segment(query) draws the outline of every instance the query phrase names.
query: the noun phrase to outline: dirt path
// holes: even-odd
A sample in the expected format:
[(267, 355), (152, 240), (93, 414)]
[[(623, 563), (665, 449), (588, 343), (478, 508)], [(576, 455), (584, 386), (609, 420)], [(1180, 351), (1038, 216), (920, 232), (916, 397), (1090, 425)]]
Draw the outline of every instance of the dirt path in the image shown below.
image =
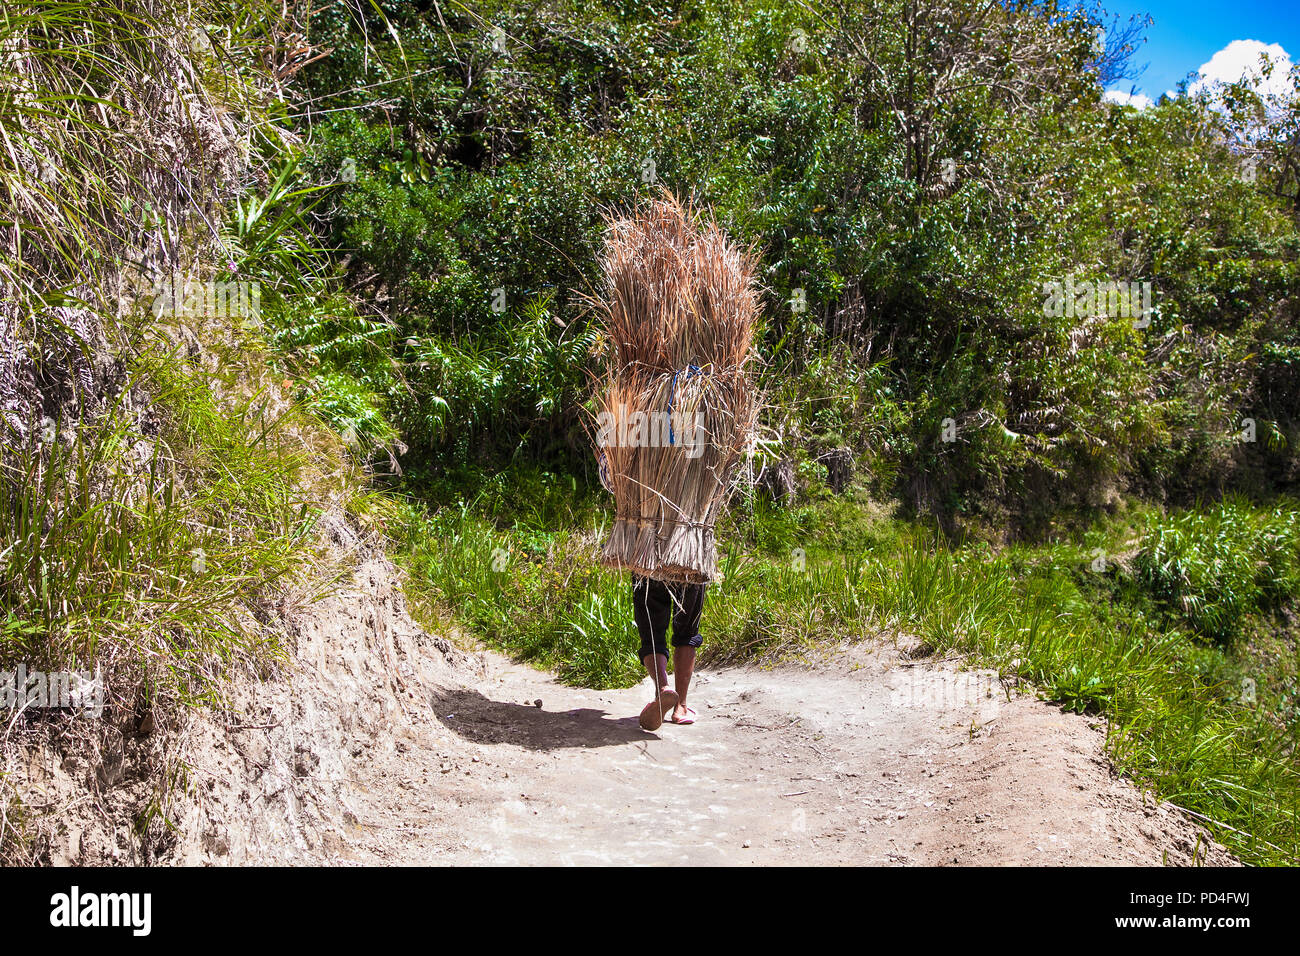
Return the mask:
[[(1181, 864), (1234, 862), (1179, 810), (1158, 806), (1109, 770), (1100, 723), (1026, 696), (1008, 696), (992, 671), (962, 671), (955, 661), (912, 661), (893, 641), (854, 641), (806, 665), (702, 670), (690, 695), (700, 722), (644, 734), (635, 718), (652, 693), (648, 686), (605, 692), (566, 687), (543, 673), (489, 652), (465, 653), (410, 619), (394, 568), (380, 552), (361, 560), (350, 584), (293, 614), (285, 626), (292, 662), (271, 677), (249, 673), (232, 681), (226, 708), (190, 712), (167, 735), (106, 733), (97, 752), (37, 735), (10, 761), (28, 805), (56, 808), (41, 819), (45, 859), (54, 864), (602, 864)], [(169, 760), (183, 760), (190, 785), (171, 795), (168, 825), (156, 817), (142, 838), (137, 825)], [(336, 521), (342, 548), (356, 547)]]
[(908, 665), (894, 646), (858, 647), (842, 649), (813, 666), (702, 671), (690, 700), (702, 717), (696, 725), (642, 733), (634, 717), (649, 695), (648, 686), (603, 692), (564, 687), (546, 675), (487, 652), (478, 654), (471, 678), (448, 682), (433, 693), (431, 719), (344, 791), (347, 826), (327, 847), (334, 862), (401, 864), (1137, 864), (1232, 863), (1232, 858), (1179, 812), (1155, 804), (1112, 774), (1103, 755), (1103, 733), (1094, 721), (1024, 696), (1009, 701), (992, 672), (960, 672), (953, 663)]

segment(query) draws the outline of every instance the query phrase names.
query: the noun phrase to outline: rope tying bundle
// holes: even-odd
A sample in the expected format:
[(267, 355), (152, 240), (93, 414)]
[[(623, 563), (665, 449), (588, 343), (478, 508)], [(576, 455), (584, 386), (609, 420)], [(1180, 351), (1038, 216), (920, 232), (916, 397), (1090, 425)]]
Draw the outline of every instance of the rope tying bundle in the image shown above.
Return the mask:
[(692, 521), (679, 518), (662, 518), (615, 514), (615, 522), (619, 521), (637, 525), (639, 527), (646, 527), (651, 525), (664, 526), (683, 526), (681, 527), (707, 529), (712, 527), (712, 523), (705, 521)]

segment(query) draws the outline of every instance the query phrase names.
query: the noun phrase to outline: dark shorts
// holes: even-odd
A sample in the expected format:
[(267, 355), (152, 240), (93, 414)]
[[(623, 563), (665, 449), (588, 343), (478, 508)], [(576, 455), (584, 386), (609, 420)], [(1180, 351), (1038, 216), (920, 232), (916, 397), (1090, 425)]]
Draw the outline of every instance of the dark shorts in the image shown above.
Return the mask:
[(640, 637), (640, 656), (642, 660), (652, 654), (669, 655), (667, 638), (670, 622), (672, 627), (672, 646), (677, 647), (698, 647), (703, 643), (699, 630), (707, 585), (670, 583), (633, 576), (633, 598), (634, 616)]

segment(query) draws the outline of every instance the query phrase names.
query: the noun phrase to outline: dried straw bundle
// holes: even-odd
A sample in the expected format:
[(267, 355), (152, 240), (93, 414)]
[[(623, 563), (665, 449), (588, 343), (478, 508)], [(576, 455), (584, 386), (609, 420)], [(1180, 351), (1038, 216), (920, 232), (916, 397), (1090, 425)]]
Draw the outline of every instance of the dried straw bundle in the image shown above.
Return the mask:
[(610, 219), (601, 263), (605, 281), (604, 297), (598, 302), (611, 348), (611, 359), (598, 394), (596, 440), (604, 454), (616, 510), (614, 526), (601, 556), (604, 564), (662, 580), (701, 583), (717, 578), (717, 556), (713, 530), (752, 430), (758, 404), (750, 373), (753, 334), (759, 303), (752, 256), (731, 243), (718, 226), (666, 194), (629, 217)]

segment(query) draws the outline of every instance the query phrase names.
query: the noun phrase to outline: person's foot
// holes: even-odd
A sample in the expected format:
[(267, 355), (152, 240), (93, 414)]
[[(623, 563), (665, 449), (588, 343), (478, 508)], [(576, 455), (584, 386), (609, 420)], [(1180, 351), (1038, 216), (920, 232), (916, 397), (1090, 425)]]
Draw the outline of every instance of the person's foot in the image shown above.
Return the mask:
[(673, 724), (686, 725), (693, 724), (698, 716), (695, 711), (684, 703), (679, 702), (674, 708), (670, 719)]
[(643, 708), (639, 717), (639, 724), (644, 730), (653, 732), (661, 727), (665, 717), (675, 712), (679, 698), (675, 690), (665, 688), (660, 691), (658, 696)]

